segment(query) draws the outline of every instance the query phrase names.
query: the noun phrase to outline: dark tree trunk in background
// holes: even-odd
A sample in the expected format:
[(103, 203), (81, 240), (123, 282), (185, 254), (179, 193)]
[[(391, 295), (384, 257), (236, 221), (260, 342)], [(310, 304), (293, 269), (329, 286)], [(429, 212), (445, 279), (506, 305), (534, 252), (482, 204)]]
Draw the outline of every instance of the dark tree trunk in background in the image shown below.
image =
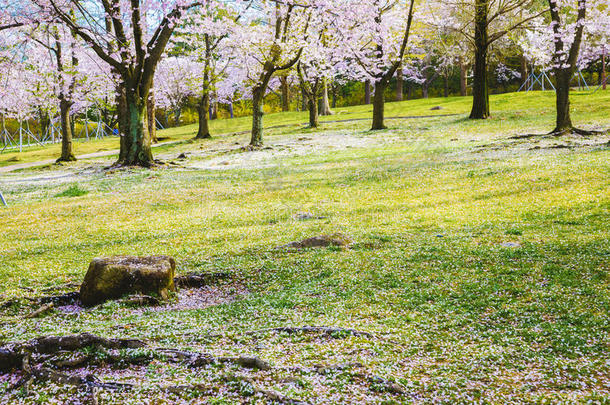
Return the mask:
[(473, 103), (470, 115), (470, 119), (487, 119), (490, 115), (487, 75), (488, 28), (488, 0), (475, 0), (475, 18), (474, 23), (475, 27), (474, 46), (475, 50), (474, 59), (473, 94)]
[(41, 135), (48, 133), (51, 121), (48, 113), (44, 111), (40, 108), (38, 112), (39, 117), (40, 129)]
[(412, 94), (413, 90), (413, 86), (412, 86), (411, 82), (407, 82), (407, 100), (408, 100), (412, 99), (413, 95)]
[(398, 68), (396, 74), (396, 101), (402, 101), (403, 99), (403, 78), (402, 63), (401, 63)]
[(375, 89), (373, 103), (373, 113), (372, 130), (379, 130), (388, 128), (384, 124), (384, 104), (385, 106), (384, 92), (387, 85), (386, 80), (382, 79), (375, 82)]
[(316, 98), (314, 96), (310, 96), (308, 100), (309, 122), (309, 127), (312, 128), (316, 128), (319, 126), (318, 111), (318, 107), (316, 102)]
[(332, 86), (331, 88), (332, 98), (332, 108), (336, 108), (337, 106), (337, 90), (336, 86)]
[(558, 69), (555, 71), (556, 87), (556, 127), (553, 132), (556, 133), (560, 133), (567, 130), (571, 130), (573, 127), (570, 115), (570, 109), (569, 92), (572, 73), (569, 69)]
[(290, 97), (289, 90), (288, 81), (286, 77), (287, 76), (282, 76), (281, 78), (280, 76), (281, 89), (281, 93), (282, 111), (285, 112), (289, 111), (290, 100), (289, 97)]
[(60, 116), (62, 136), (62, 141), (61, 156), (57, 160), (57, 162), (62, 162), (75, 161), (76, 159), (73, 153), (72, 148), (72, 142), (73, 134), (71, 125), (70, 112), (71, 103), (63, 98), (60, 101)]
[(602, 55), (602, 73), (601, 75), (603, 90), (606, 90), (607, 86), (606, 66), (606, 59), (605, 50), (604, 53)]
[(449, 73), (450, 72), (446, 71), (444, 73), (444, 97), (449, 97)]
[(422, 97), (426, 99), (428, 98), (428, 88), (429, 84), (428, 80), (424, 80), (426, 81), (422, 82)]
[(197, 106), (198, 118), (199, 123), (198, 126), (198, 132), (194, 139), (207, 139), (211, 138), (209, 127), (209, 122), (208, 115), (210, 106), (209, 97), (209, 93), (205, 92), (200, 99)]
[(527, 60), (525, 57), (525, 55), (521, 54), (520, 57), (520, 72), (521, 78), (520, 82), (522, 86), (527, 80), (529, 73), (528, 71)]
[(370, 80), (366, 80), (364, 84), (364, 88), (365, 94), (364, 103), (368, 105), (369, 104), (371, 103), (371, 85)]
[(173, 112), (174, 114), (174, 126), (179, 126), (180, 124), (181, 111), (181, 107), (176, 107)]
[(263, 79), (263, 83), (260, 83), (254, 87), (252, 101), (253, 104), (251, 137), (250, 144), (252, 146), (261, 146), (263, 143), (263, 118), (264, 114), (263, 105), (264, 94), (269, 82), (270, 75), (266, 75), (267, 79)]
[(462, 96), (466, 96), (467, 94), (467, 67), (465, 63), (463, 61), (461, 57), (459, 62), (460, 74), (460, 95)]

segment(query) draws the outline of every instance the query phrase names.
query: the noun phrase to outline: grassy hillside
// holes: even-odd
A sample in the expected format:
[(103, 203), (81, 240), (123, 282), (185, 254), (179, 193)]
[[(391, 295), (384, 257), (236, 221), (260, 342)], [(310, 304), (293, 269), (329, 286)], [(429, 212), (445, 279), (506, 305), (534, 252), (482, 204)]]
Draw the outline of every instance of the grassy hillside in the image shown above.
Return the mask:
[[(0, 342), (20, 341), (43, 335), (89, 332), (106, 336), (144, 339), (151, 346), (197, 350), (217, 356), (255, 355), (271, 364), (271, 370), (256, 371), (221, 362), (194, 368), (157, 358), (147, 365), (103, 367), (94, 371), (101, 380), (136, 384), (130, 391), (99, 389), (99, 403), (240, 403), (271, 402), (269, 392), (309, 403), (602, 403), (610, 402), (610, 164), (609, 137), (513, 140), (510, 135), (552, 130), (552, 93), (527, 93), (492, 97), (493, 118), (479, 123), (463, 119), (470, 100), (458, 98), (410, 101), (388, 105), (388, 116), (456, 113), (460, 116), (389, 121), (390, 129), (370, 133), (368, 121), (328, 123), (315, 132), (295, 126), (306, 119), (298, 113), (268, 115), (267, 125), (296, 124), (268, 132), (268, 149), (250, 152), (240, 148), (248, 136), (223, 136), (210, 141), (175, 145), (157, 154), (177, 164), (150, 170), (130, 169), (111, 172), (102, 170), (109, 158), (5, 175), (0, 186), (12, 205), (0, 210), (0, 295), (21, 300), (0, 309)], [(91, 258), (115, 254), (168, 254), (176, 257), (179, 273), (229, 271), (232, 277), (191, 296), (179, 295), (170, 307), (144, 309), (113, 301), (83, 312), (58, 308), (31, 320), (23, 317), (36, 309), (26, 298), (69, 290), (81, 281)], [(85, 395), (73, 386), (35, 383), (28, 389), (2, 391), (12, 382), (0, 375), (0, 403), (61, 403)], [(610, 126), (610, 92), (594, 95), (574, 94), (574, 120), (585, 127)], [(291, 251), (274, 248), (306, 237), (343, 231), (355, 241), (349, 249), (328, 248)], [(284, 333), (266, 328), (308, 325), (352, 328), (370, 333)], [(214, 122), (216, 133), (236, 132), (247, 128), (247, 118)], [(368, 117), (371, 107), (362, 105), (325, 119)], [(177, 140), (192, 137), (193, 127), (165, 131), (163, 135)], [(119, 352), (127, 359), (147, 354), (142, 349)], [(102, 360), (110, 356), (103, 349), (84, 350)], [(185, 151), (186, 160), (175, 158)]]
[[(554, 112), (554, 92), (511, 93), (491, 96), (492, 118), (484, 125), (522, 128), (526, 125), (528, 130), (539, 132), (549, 131), (553, 128)], [(469, 113), (472, 101), (471, 97), (451, 97), (414, 100), (386, 103), (386, 117), (393, 117), (456, 114), (465, 116)], [(610, 96), (607, 92), (599, 91), (594, 94), (590, 92), (573, 92), (572, 97), (573, 120), (577, 123), (603, 123), (609, 121), (607, 111), (610, 104)], [(23, 152), (8, 152), (0, 153), (0, 167), (20, 163), (54, 159), (60, 155), (61, 146), (57, 144), (46, 146), (25, 148)], [(210, 127), (213, 134), (217, 136), (250, 130), (251, 117), (234, 118), (211, 121)], [(372, 118), (372, 105), (362, 105), (353, 107), (337, 108), (334, 116), (320, 117), (320, 123), (339, 120), (368, 119)], [(306, 112), (271, 113), (265, 116), (265, 127), (290, 125), (296, 128), (304, 125), (308, 120)], [(118, 138), (107, 138), (102, 140), (84, 141), (77, 140), (74, 144), (75, 155), (79, 155), (119, 149)], [(158, 136), (165, 142), (190, 140), (197, 133), (196, 124), (159, 131)], [(389, 120), (388, 125), (398, 125), (395, 120)], [(442, 110), (430, 110), (439, 105)]]

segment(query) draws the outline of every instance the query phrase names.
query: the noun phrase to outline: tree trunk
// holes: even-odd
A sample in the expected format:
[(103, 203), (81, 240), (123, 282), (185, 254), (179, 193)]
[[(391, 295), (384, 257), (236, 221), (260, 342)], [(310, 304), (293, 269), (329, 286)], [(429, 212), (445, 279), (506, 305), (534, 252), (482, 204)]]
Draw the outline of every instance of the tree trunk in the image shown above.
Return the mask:
[(403, 78), (402, 63), (401, 63), (398, 68), (396, 74), (396, 101), (402, 101), (403, 99)]
[(310, 96), (308, 101), (309, 119), (309, 127), (312, 128), (317, 128), (319, 125), (318, 114), (318, 110), (315, 96), (311, 95), (313, 96)]
[(487, 79), (487, 67), (488, 33), (487, 29), (488, 19), (488, 0), (475, 0), (475, 47), (473, 89), (473, 102), (470, 119), (485, 119), (490, 116), (488, 86)]
[(460, 75), (460, 95), (462, 96), (466, 96), (467, 94), (467, 68), (466, 64), (462, 61), (461, 57), (459, 61)]
[(181, 111), (181, 107), (178, 107), (174, 109), (174, 126), (179, 126), (180, 124)]
[(259, 85), (254, 88), (252, 101), (253, 105), (251, 138), (250, 145), (253, 146), (261, 146), (263, 143), (263, 117), (264, 113), (263, 108), (263, 101), (264, 93), (266, 85), (264, 87)]
[(388, 128), (384, 124), (384, 106), (385, 104), (384, 93), (387, 83), (383, 79), (375, 82), (375, 90), (373, 104), (373, 119), (372, 126), (371, 130), (379, 130)]
[(427, 99), (428, 97), (428, 90), (429, 84), (428, 80), (424, 80), (426, 81), (422, 82), (422, 97)]
[(126, 126), (127, 132), (122, 137), (120, 158), (117, 164), (127, 166), (137, 166), (150, 167), (154, 163), (151, 150), (150, 139), (147, 124), (148, 118), (146, 105), (148, 97), (141, 97), (132, 90), (126, 87), (125, 92), (126, 120), (127, 124)]
[(524, 85), (527, 80), (529, 74), (528, 71), (527, 60), (525, 57), (525, 55), (521, 54), (520, 57), (520, 68), (521, 82), (520, 80), (521, 85)]
[(607, 86), (606, 67), (606, 59), (605, 50), (604, 53), (602, 55), (602, 76), (601, 74), (603, 90), (606, 90)]
[(556, 126), (552, 133), (557, 133), (557, 134), (572, 130), (573, 128), (570, 115), (570, 104), (569, 99), (570, 83), (572, 74), (571, 69), (555, 69), (556, 87)]
[(328, 116), (333, 114), (330, 107), (329, 103), (328, 90), (328, 85), (327, 80), (326, 78), (322, 78), (323, 87), (322, 90), (321, 108), (320, 115), (324, 116)]
[(197, 110), (198, 114), (198, 121), (199, 121), (197, 134), (194, 139), (207, 139), (212, 138), (209, 129), (209, 123), (208, 114), (210, 106), (209, 97), (209, 93), (205, 92), (199, 101)]
[(62, 136), (62, 150), (60, 158), (57, 159), (57, 162), (62, 162), (75, 161), (76, 159), (73, 153), (72, 146), (72, 142), (73, 134), (70, 119), (70, 105), (71, 103), (62, 97), (60, 100), (60, 116)]
[(413, 87), (411, 83), (411, 82), (407, 82), (407, 100), (413, 99), (412, 98)]
[(444, 97), (449, 97), (449, 73), (450, 72), (446, 71), (444, 73)]
[(308, 99), (304, 91), (302, 93), (301, 107), (301, 111), (306, 111), (308, 108)]
[(156, 123), (155, 112), (155, 101), (154, 94), (151, 90), (147, 102), (147, 123), (148, 127), (149, 135), (151, 142), (156, 143), (158, 142), (157, 137)]
[(364, 84), (365, 97), (364, 102), (366, 105), (371, 104), (371, 85), (370, 80), (366, 80)]
[(285, 112), (289, 111), (290, 100), (289, 99), (290, 95), (289, 94), (289, 88), (287, 79), (285, 76), (281, 76), (283, 77), (280, 77), (281, 89), (281, 93), (282, 111)]
[(332, 99), (332, 108), (336, 108), (337, 106), (337, 90), (336, 85), (334, 85), (331, 87)]

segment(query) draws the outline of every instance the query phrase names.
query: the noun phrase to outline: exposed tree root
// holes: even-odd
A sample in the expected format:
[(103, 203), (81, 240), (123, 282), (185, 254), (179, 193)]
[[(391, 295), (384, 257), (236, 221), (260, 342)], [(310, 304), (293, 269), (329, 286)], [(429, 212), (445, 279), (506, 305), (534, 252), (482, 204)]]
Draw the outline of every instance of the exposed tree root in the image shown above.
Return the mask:
[(567, 135), (575, 135), (586, 136), (603, 135), (609, 131), (585, 130), (578, 128), (573, 127), (573, 128), (558, 130), (556, 129), (546, 134), (535, 134), (537, 133), (529, 134), (522, 134), (509, 137), (508, 139), (512, 139), (516, 140), (536, 138), (555, 137), (559, 137)]
[(26, 319), (35, 318), (49, 311), (54, 307), (54, 303), (48, 303), (50, 304), (45, 304), (38, 309), (31, 313), (25, 316)]
[(350, 328), (318, 326), (304, 326), (302, 327), (280, 327), (263, 329), (244, 332), (243, 334), (249, 334), (249, 335), (273, 332), (293, 334), (298, 333), (317, 333), (326, 335), (335, 338), (340, 338), (348, 336), (365, 337), (373, 339), (373, 338), (385, 340), (394, 344), (399, 344), (401, 343), (384, 337), (375, 335), (375, 334)]

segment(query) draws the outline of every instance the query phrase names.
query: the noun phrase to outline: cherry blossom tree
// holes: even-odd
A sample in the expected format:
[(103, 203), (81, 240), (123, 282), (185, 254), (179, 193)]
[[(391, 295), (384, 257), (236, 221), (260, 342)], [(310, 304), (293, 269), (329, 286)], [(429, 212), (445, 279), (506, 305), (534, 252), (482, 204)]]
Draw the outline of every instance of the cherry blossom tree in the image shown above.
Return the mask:
[(386, 128), (384, 122), (385, 90), (396, 71), (401, 64), (406, 51), (413, 18), (414, 0), (409, 0), (405, 3), (381, 0), (357, 0), (356, 4), (347, 1), (344, 19), (343, 32), (356, 65), (357, 72), (366, 80), (374, 81), (375, 89), (373, 103), (373, 114), (372, 131)]
[(31, 0), (38, 9), (40, 16), (51, 18), (62, 23), (75, 35), (82, 39), (86, 45), (92, 49), (99, 58), (111, 67), (119, 83), (120, 97), (123, 99), (119, 106), (119, 112), (122, 116), (121, 146), (118, 165), (136, 165), (148, 167), (153, 164), (150, 135), (147, 128), (147, 105), (156, 68), (175, 29), (184, 12), (190, 8), (201, 5), (199, 1), (182, 0), (168, 1), (146, 0)]

